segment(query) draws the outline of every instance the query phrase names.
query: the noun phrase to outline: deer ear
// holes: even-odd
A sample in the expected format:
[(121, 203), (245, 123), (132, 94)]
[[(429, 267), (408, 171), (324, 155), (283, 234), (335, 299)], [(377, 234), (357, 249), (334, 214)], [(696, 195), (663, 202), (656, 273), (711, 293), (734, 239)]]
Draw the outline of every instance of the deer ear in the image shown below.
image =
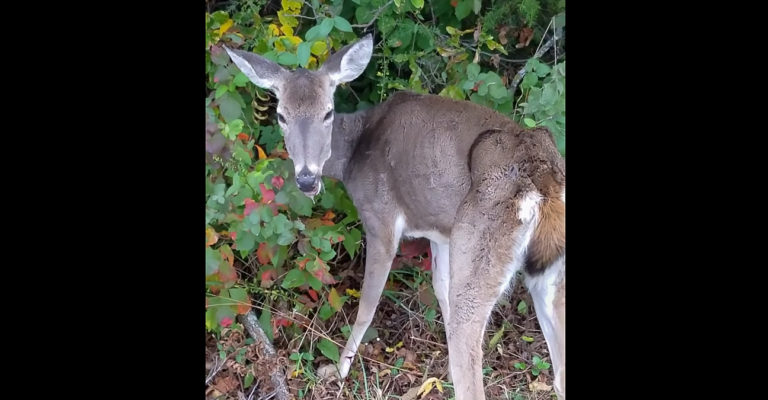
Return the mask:
[(230, 49), (224, 45), (225, 49), (234, 63), (253, 83), (262, 88), (277, 92), (279, 87), (286, 76), (288, 71), (277, 64), (257, 54), (240, 50)]
[(363, 72), (371, 59), (373, 47), (373, 39), (371, 34), (368, 34), (355, 43), (346, 46), (328, 58), (321, 68), (322, 71), (328, 74), (334, 85), (350, 82), (360, 76)]

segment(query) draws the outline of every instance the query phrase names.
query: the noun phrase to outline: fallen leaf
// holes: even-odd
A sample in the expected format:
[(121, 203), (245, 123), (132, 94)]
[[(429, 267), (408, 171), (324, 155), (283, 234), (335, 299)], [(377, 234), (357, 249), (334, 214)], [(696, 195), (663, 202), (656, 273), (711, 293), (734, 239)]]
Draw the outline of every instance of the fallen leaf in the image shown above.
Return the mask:
[(421, 394), (421, 400), (431, 391), (433, 387), (436, 387), (441, 394), (443, 391), (443, 389), (441, 381), (434, 377), (432, 377), (423, 382), (416, 395)]
[(529, 390), (532, 391), (550, 391), (552, 388), (552, 386), (548, 385), (545, 383), (541, 382), (538, 380), (535, 381), (530, 383), (529, 386)]
[(519, 31), (518, 36), (518, 43), (515, 48), (522, 48), (528, 46), (530, 42), (533, 37), (533, 29), (529, 27), (524, 27)]
[(357, 298), (360, 298), (361, 295), (359, 291), (357, 290), (348, 288), (346, 291), (345, 291), (347, 295)]
[(508, 40), (506, 36), (509, 30), (509, 26), (505, 25), (499, 29), (498, 39), (499, 37), (499, 42), (503, 45), (507, 44)]

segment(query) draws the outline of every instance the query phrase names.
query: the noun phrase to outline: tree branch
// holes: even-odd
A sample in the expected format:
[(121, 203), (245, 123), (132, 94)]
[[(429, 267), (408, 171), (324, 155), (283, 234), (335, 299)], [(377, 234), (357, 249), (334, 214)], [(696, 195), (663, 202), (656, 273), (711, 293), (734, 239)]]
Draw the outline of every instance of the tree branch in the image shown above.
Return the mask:
[[(250, 311), (246, 314), (237, 316), (251, 337), (260, 342), (265, 354), (272, 358), (276, 358), (277, 354), (274, 348), (260, 326), (254, 311)], [(275, 389), (275, 399), (280, 400), (289, 400), (290, 396), (286, 385), (282, 368), (277, 368), (277, 370), (271, 374), (270, 379), (272, 384)]]
[[(553, 46), (556, 41), (561, 38), (562, 32), (562, 27), (555, 29), (552, 37), (542, 47), (541, 45), (532, 58), (540, 58)], [(517, 87), (527, 72), (525, 66), (516, 73), (516, 74), (512, 81), (511, 90), (513, 94), (516, 92)]]
[(394, 0), (390, 0), (390, 1), (379, 8), (375, 13), (372, 19), (366, 24), (359, 24), (351, 25), (351, 27), (362, 28), (367, 28), (374, 23), (381, 13), (389, 6), (394, 2)]

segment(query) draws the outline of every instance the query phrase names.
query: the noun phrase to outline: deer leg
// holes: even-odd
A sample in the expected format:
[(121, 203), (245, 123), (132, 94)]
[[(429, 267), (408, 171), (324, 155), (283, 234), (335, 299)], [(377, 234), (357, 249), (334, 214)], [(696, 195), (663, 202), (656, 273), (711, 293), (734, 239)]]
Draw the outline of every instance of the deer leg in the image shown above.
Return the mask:
[(547, 343), (554, 373), (554, 388), (559, 400), (565, 400), (565, 261), (564, 255), (540, 274), (535, 276), (526, 275), (526, 284), (532, 296), (537, 317)]
[(485, 188), (472, 189), (457, 215), (450, 241), (450, 286), (449, 301), (451, 312), (447, 333), (449, 348), (449, 362), (456, 400), (485, 400), (482, 370), (483, 354), (482, 346), (487, 322), (498, 299), (509, 287), (515, 273), (522, 268), (525, 251), (532, 235), (540, 196), (536, 192), (505, 194), (513, 189), (498, 185), (488, 189), (498, 197), (487, 199), (476, 193), (483, 193)]
[(440, 307), (443, 318), (444, 326), (447, 327), (450, 315), (449, 300), (448, 300), (450, 276), (449, 251), (449, 244), (440, 244), (431, 240), (430, 242), (432, 257), (432, 278), (433, 288)]
[(351, 364), (361, 342), (362, 338), (372, 321), (379, 301), (387, 280), (400, 238), (402, 231), (402, 227), (395, 224), (390, 225), (390, 229), (383, 229), (383, 225), (369, 223), (366, 227), (366, 259), (365, 272), (357, 316), (347, 343), (341, 354), (339, 365), (339, 374), (342, 379), (346, 377), (349, 371)]

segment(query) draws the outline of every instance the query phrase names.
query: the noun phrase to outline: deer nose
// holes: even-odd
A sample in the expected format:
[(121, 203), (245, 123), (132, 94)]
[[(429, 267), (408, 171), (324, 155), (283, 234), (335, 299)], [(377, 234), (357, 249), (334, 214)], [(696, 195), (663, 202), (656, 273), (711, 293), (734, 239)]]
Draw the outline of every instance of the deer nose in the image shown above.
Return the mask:
[(298, 174), (296, 179), (297, 185), (302, 192), (313, 192), (317, 187), (317, 176), (311, 173), (307, 167), (304, 167)]

